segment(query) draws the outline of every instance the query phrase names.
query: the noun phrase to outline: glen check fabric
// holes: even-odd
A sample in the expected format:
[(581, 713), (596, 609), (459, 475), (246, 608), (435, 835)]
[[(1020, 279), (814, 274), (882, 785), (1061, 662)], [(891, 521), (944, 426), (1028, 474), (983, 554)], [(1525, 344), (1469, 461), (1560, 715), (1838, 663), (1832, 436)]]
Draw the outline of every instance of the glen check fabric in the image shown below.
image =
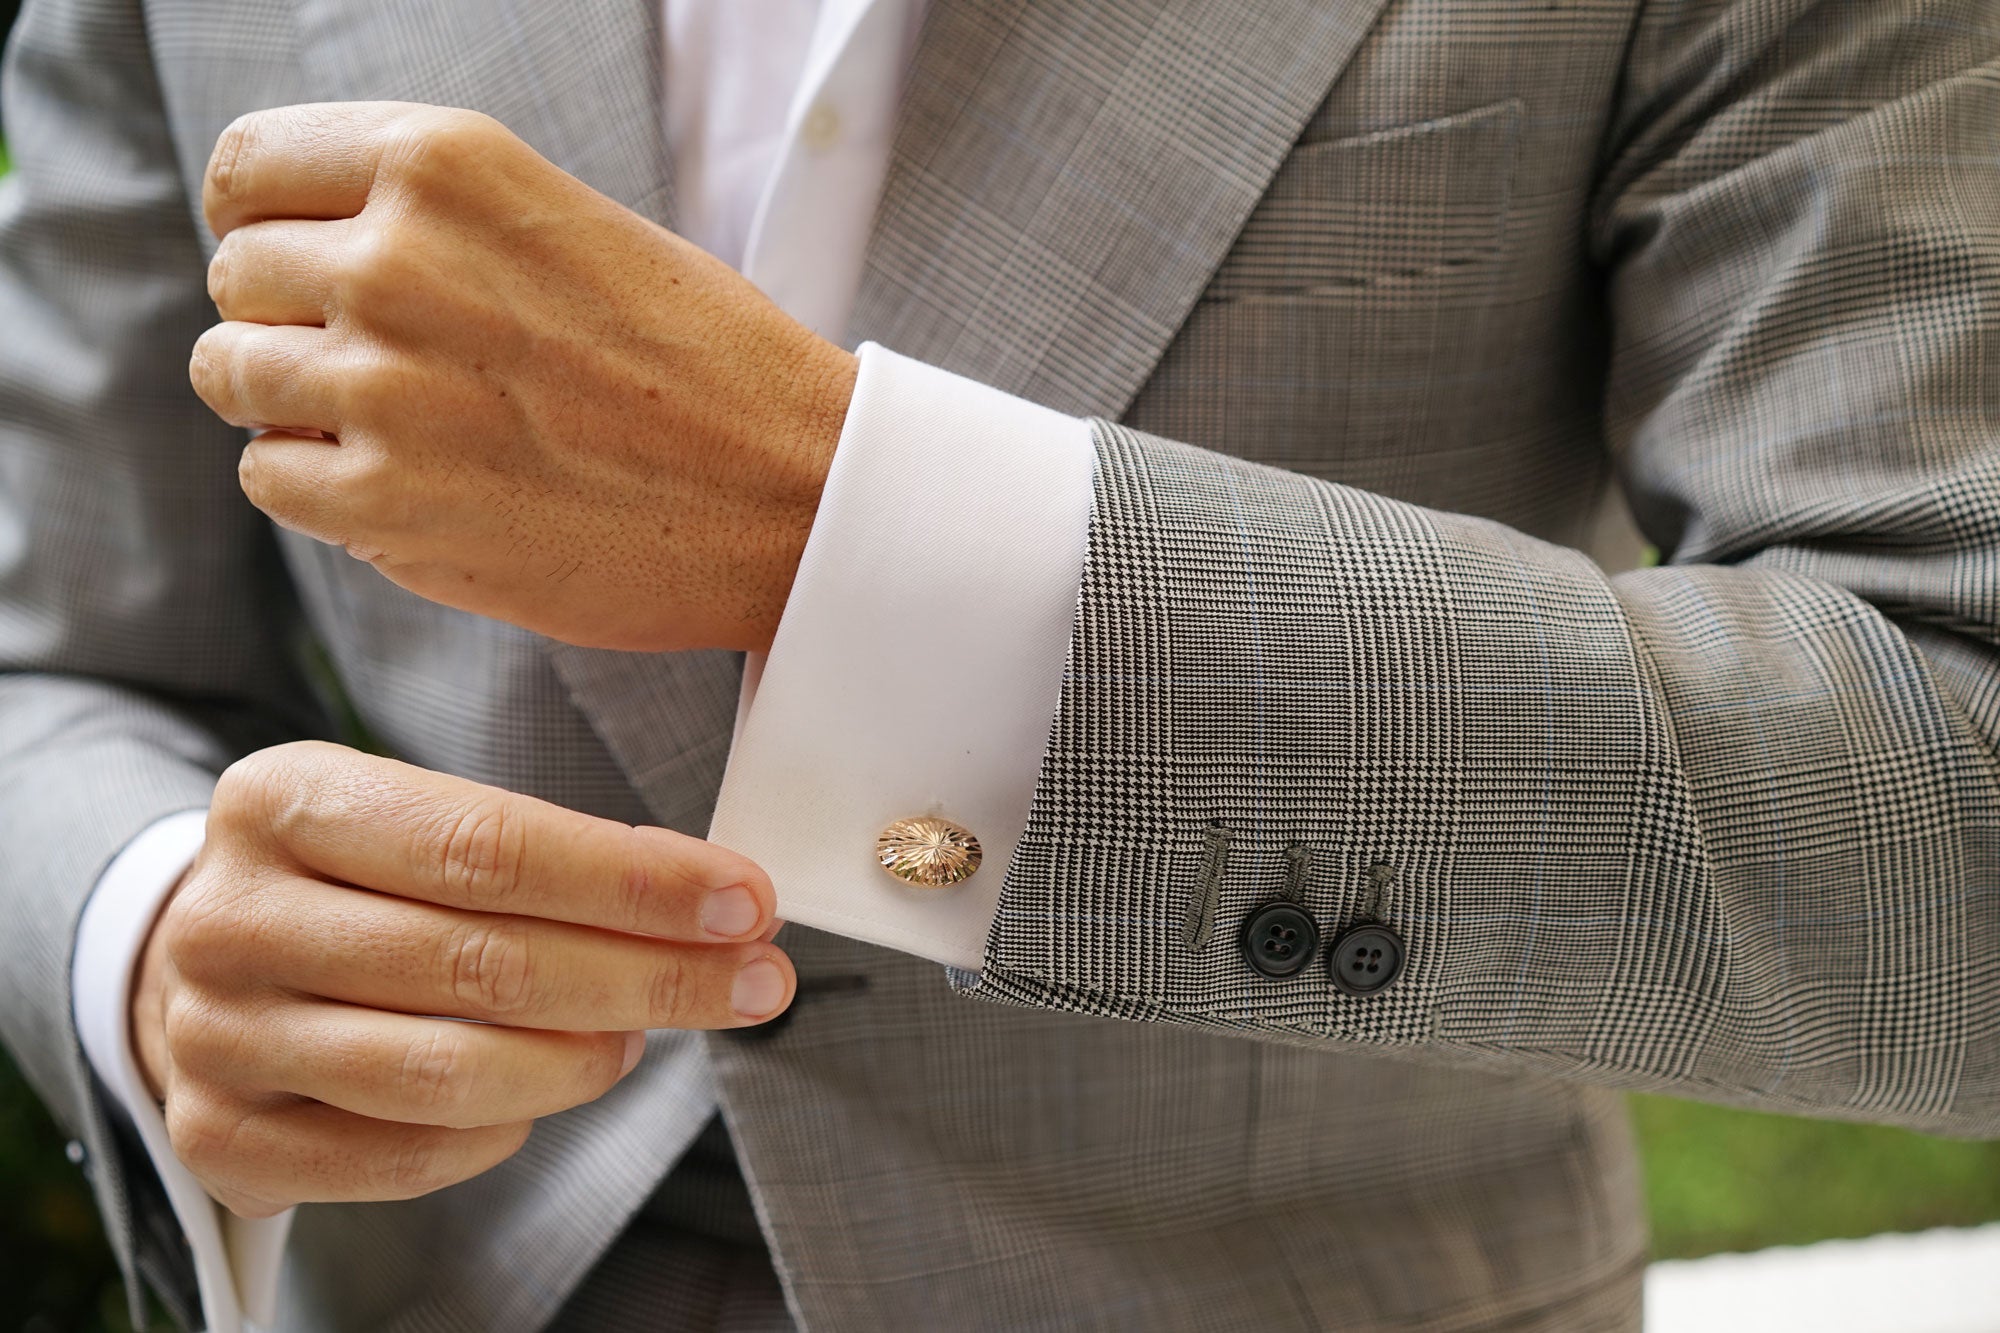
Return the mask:
[[(918, 54), (852, 333), (1064, 410), (1104, 417), (1092, 542), (1061, 711), (983, 972), (950, 985), (933, 965), (811, 931), (784, 935), (813, 994), (767, 1039), (656, 1037), (647, 1062), (605, 1102), (545, 1122), (514, 1162), (414, 1203), (303, 1210), (283, 1293), (285, 1329), (520, 1330), (551, 1321), (718, 1106), (727, 1117), (791, 1316), (805, 1329), (1632, 1329), (1644, 1246), (1619, 1086), (1970, 1133), (1996, 1133), (1995, 691), (1993, 290), (2000, 273), (2000, 18), (1984, 0), (935, 0)], [(242, 110), (312, 97), (400, 96), (483, 108), (600, 190), (669, 223), (652, 0), (30, 0), (8, 62), (5, 120), (19, 159), (0, 209), (0, 957), (4, 1037), (59, 1115), (85, 1138), (121, 1255), (158, 1220), (124, 1185), (66, 1015), (69, 927), (99, 867), (153, 816), (199, 804), (232, 755), (331, 725), (295, 649), (315, 639), (370, 729), (405, 758), (609, 816), (701, 828), (729, 740), (734, 662), (568, 650), (415, 600), (337, 552), (271, 535), (233, 486), (239, 442), (187, 390), (186, 349), (208, 320), (194, 189), (214, 135)], [(1288, 842), (1312, 847), (1305, 903), (1331, 929), (1357, 915), (1376, 862), (1395, 869), (1375, 908), (1410, 944), (1404, 980), (1373, 1000), (1338, 996), (1319, 966), (1275, 985), (1237, 965), (1231, 931), (1281, 887)], [(1607, 579), (1576, 551), (1614, 475), (1669, 565)], [(1191, 951), (1182, 932), (1211, 821), (1231, 831), (1212, 934)]]
[(552, 1333), (657, 1333), (661, 1330), (712, 1330), (716, 1333), (795, 1333), (797, 1327), (790, 1315), (726, 1128), (718, 1117), (705, 1126), (668, 1178), (573, 1291), (549, 1327)]
[[(1992, 357), (2000, 267), (2000, 9), (1858, 5), (1658, 7), (1637, 28), (1624, 99), (1655, 116), (1613, 120), (1589, 211), (1561, 206), (1570, 137), (1604, 128), (1555, 126), (1471, 77), (1451, 94), (1490, 108), (1394, 133), (1299, 148), (1176, 345), (1191, 382), (1221, 380), (1255, 339), (1257, 368), (1217, 396), (1159, 377), (1130, 419), (1164, 431), (1241, 439), (1308, 396), (1347, 446), (1378, 432), (1407, 468), (1447, 469), (1553, 400), (1577, 365), (1521, 334), (1571, 249), (1585, 243), (1610, 272), (1606, 425), (1628, 495), (1671, 563), (1610, 578), (1577, 553), (1496, 523), (1400, 502), (1340, 482), (1373, 469), (1340, 456), (1302, 476), (1104, 424), (1092, 541), (1066, 683), (1030, 831), (1013, 866), (976, 994), (1402, 1053), (1967, 1135), (2000, 1134), (2000, 772), (1994, 763), (2000, 390)], [(1291, 841), (1321, 850), (1308, 900), (1335, 927), (1360, 918), (1373, 863), (1396, 870), (1383, 917), (1405, 934), (1410, 964), (1392, 992), (1349, 998), (1316, 969), (1278, 985), (1248, 979), (1231, 944), (1244, 916), (1272, 897)], [(1355, 351), (1370, 376), (1297, 387), (1307, 358), (1346, 344), (1372, 301), (1395, 301), (1372, 341), (1441, 335), (1460, 356), (1413, 372), (1429, 419), (1365, 414), (1386, 350)], [(1457, 158), (1459, 188), (1432, 195), (1410, 249), (1345, 244), (1416, 204), (1385, 162)], [(1210, 820), (1233, 839), (1214, 940), (1190, 950), (1180, 933)], [(1534, 512), (1517, 478), (1457, 475), (1439, 487), (1495, 486), (1495, 507)]]

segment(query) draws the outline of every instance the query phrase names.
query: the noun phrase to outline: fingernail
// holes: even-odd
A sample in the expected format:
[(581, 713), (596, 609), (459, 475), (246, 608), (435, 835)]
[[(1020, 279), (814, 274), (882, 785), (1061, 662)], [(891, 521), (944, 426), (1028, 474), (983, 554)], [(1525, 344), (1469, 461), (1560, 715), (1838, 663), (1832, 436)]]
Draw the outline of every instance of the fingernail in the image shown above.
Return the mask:
[(732, 1006), (740, 1017), (751, 1019), (766, 1018), (775, 1012), (784, 999), (786, 981), (782, 968), (766, 957), (748, 964), (738, 972), (732, 987)]
[(626, 1033), (626, 1044), (620, 1074), (621, 1079), (636, 1066), (644, 1052), (645, 1046), (645, 1034), (641, 1031), (631, 1031)]
[(700, 913), (700, 925), (709, 934), (720, 938), (733, 939), (749, 934), (757, 927), (761, 914), (757, 900), (750, 890), (743, 886), (730, 886), (709, 894), (703, 903)]

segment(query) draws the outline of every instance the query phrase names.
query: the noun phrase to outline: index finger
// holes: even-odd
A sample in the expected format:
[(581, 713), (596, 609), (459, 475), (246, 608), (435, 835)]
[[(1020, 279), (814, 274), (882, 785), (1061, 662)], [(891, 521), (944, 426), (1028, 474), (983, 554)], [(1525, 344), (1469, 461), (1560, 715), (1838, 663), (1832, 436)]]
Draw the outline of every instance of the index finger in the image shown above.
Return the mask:
[(218, 138), (202, 182), (204, 215), (218, 238), (239, 226), (275, 218), (329, 220), (356, 216), (366, 204), (382, 154), (394, 125), (424, 108), (418, 104), (389, 102), (301, 104), (246, 113), (230, 124)]
[(334, 745), (306, 743), (263, 752), (247, 770), (254, 792), (241, 804), (262, 833), (305, 870), (372, 890), (460, 909), (535, 917), (690, 942), (753, 940), (772, 925), (776, 896), (768, 876), (753, 861), (723, 847), (662, 828), (634, 826), (590, 816), (533, 798)]

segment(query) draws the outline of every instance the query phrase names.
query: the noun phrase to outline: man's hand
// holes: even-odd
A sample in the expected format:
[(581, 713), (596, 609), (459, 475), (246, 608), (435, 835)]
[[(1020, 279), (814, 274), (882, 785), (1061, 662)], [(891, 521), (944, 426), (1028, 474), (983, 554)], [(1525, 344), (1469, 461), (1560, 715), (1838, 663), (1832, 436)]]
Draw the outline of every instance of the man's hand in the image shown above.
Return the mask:
[(772, 943), (773, 887), (755, 864), (725, 849), (658, 828), (634, 828), (329, 744), (305, 743), (265, 750), (228, 769), (215, 793), (205, 846), (162, 914), (144, 950), (133, 1002), (133, 1037), (142, 1072), (164, 1108), (175, 1152), (219, 1201), (243, 1216), (265, 1216), (302, 1201), (407, 1199), (496, 1166), (523, 1145), (533, 1119), (599, 1098), (637, 1063), (644, 1028), (739, 1028), (781, 1012), (794, 990), (792, 966)]
[(210, 291), (225, 321), (198, 340), (190, 370), (196, 390), (232, 424), (275, 428), (244, 451), (240, 480), (250, 499), (282, 525), (338, 545), (421, 596), (586, 646), (641, 650), (768, 647), (795, 574), (854, 385), (855, 358), (795, 323), (730, 268), (560, 171), (488, 116), (407, 103), (300, 105), (243, 116), (221, 135), (206, 173), (203, 207), (222, 244), (210, 269)]

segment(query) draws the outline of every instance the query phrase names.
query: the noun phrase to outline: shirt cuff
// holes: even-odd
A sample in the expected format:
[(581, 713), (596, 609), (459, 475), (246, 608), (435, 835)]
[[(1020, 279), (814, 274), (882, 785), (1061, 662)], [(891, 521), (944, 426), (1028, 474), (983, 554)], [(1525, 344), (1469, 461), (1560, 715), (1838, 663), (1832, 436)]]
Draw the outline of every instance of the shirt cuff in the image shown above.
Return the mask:
[[(812, 531), (768, 658), (747, 662), (733, 745), (710, 837), (754, 859), (774, 877), (780, 917), (967, 969), (979, 968), (1007, 867), (1022, 834), (1058, 699), (1076, 605), (1092, 501), (1094, 458), (1088, 423), (865, 343), (856, 386)], [(922, 890), (902, 885), (875, 861), (875, 841), (885, 824), (912, 815), (939, 815), (971, 831), (982, 845), (982, 868), (957, 886)]]
[(72, 966), (72, 1001), (79, 1039), (94, 1072), (135, 1126), (191, 1249), (207, 1325), (211, 1333), (229, 1333), (272, 1322), (278, 1276), (292, 1211), (259, 1221), (239, 1218), (217, 1205), (173, 1153), (161, 1109), (145, 1086), (132, 1046), (127, 1018), (138, 959), (161, 907), (202, 846), (207, 812), (195, 810), (165, 816), (147, 827), (114, 858), (97, 882), (79, 920)]

